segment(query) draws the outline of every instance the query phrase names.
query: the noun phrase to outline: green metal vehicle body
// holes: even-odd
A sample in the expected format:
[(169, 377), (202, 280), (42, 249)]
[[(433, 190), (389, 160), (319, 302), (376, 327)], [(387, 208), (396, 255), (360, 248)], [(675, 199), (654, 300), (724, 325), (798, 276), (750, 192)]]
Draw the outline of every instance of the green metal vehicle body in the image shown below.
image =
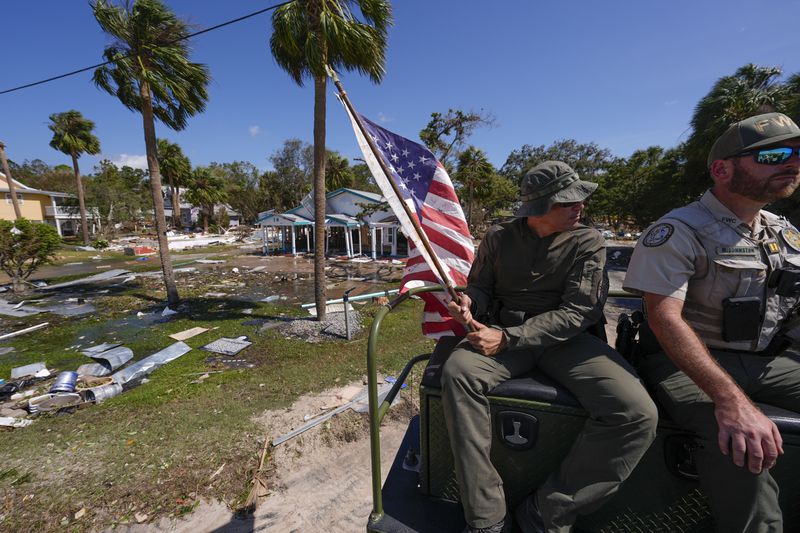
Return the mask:
[[(371, 427), (373, 509), (367, 524), (367, 531), (373, 533), (418, 532), (460, 532), (464, 526), (447, 431), (443, 416), (438, 374), (454, 342), (442, 339), (433, 353), (413, 357), (384, 401), (378, 404), (376, 374), (379, 329), (384, 316), (411, 295), (431, 288), (413, 290), (397, 298), (379, 311), (371, 329), (368, 351), (368, 372)], [(492, 461), (503, 479), (507, 502), (512, 508), (534, 489), (558, 466), (582, 428), (588, 414), (568, 392), (542, 375), (533, 373), (501, 384), (489, 394), (493, 426)], [(706, 499), (699, 485), (694, 468), (692, 452), (698, 445), (696, 438), (662, 417), (658, 427), (657, 438), (632, 474), (612, 500), (595, 513), (580, 518), (575, 530), (594, 532), (705, 532), (715, 530)], [(420, 414), (411, 423), (385, 483), (381, 485), (379, 423), (414, 365), (421, 362), (428, 362), (420, 389)], [(785, 452), (772, 472), (780, 487), (785, 532), (800, 530), (800, 414), (762, 405), (762, 409), (776, 422), (783, 436)]]

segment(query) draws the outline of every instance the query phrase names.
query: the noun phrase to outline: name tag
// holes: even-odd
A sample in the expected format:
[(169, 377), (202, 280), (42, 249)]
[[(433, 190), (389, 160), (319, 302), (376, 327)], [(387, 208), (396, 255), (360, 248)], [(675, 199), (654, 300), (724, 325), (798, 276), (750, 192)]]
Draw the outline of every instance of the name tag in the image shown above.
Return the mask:
[(758, 252), (756, 247), (724, 247), (720, 248), (717, 248), (717, 255), (742, 255), (757, 256)]

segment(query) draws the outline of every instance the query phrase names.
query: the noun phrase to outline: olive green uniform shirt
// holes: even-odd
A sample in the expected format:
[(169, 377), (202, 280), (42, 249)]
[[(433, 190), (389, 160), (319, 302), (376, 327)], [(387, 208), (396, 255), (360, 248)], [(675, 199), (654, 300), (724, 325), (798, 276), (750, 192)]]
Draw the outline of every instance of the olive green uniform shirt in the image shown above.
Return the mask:
[(540, 238), (527, 224), (527, 218), (518, 218), (511, 222), (490, 228), (479, 247), (477, 255), (469, 274), (466, 292), (473, 301), (472, 315), (481, 322), (501, 328), (507, 335), (509, 348), (546, 348), (573, 337), (601, 319), (608, 286), (604, 270), (605, 260), (604, 239), (596, 230), (580, 225), (570, 230)]

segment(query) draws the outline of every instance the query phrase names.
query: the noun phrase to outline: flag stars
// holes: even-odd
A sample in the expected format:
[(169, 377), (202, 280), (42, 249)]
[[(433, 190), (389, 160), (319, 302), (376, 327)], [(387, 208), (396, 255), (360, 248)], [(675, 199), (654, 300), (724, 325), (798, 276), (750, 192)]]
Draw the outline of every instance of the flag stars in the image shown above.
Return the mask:
[(409, 161), (408, 164), (408, 168), (413, 169), (415, 167), (415, 163), (413, 161)]
[(395, 153), (391, 153), (391, 156), (390, 156), (393, 161), (396, 162), (399, 160), (399, 156)]
[(410, 152), (406, 149), (404, 149), (402, 150), (402, 154), (404, 157), (408, 157), (409, 153)]
[(393, 147), (392, 143), (391, 142), (387, 142), (386, 141), (385, 146), (387, 150), (391, 150)]
[(413, 178), (414, 180), (419, 181), (421, 179), (421, 175), (418, 173), (414, 173)]
[(425, 156), (424, 155), (419, 157), (419, 161), (423, 164), (424, 164), (430, 159)]

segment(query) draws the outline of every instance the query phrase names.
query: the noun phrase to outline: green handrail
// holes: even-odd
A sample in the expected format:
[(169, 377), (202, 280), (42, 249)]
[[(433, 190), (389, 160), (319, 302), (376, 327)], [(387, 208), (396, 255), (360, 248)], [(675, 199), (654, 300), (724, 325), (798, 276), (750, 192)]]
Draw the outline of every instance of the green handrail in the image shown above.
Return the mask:
[(431, 354), (426, 354), (415, 357), (409, 362), (382, 403), (378, 406), (377, 381), (377, 344), (380, 327), (384, 317), (394, 309), (414, 295), (427, 292), (444, 291), (444, 287), (440, 285), (413, 288), (394, 299), (380, 308), (376, 314), (371, 327), (368, 340), (367, 359), (368, 394), (369, 408), (371, 465), (373, 502), (373, 508), (370, 517), (371, 524), (378, 521), (384, 516), (381, 488), (380, 439), (380, 423), (397, 393), (414, 365), (419, 362), (429, 358)]

